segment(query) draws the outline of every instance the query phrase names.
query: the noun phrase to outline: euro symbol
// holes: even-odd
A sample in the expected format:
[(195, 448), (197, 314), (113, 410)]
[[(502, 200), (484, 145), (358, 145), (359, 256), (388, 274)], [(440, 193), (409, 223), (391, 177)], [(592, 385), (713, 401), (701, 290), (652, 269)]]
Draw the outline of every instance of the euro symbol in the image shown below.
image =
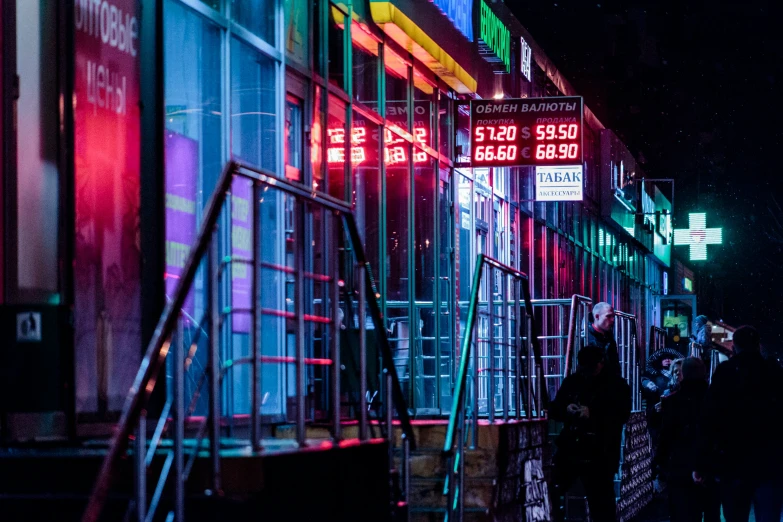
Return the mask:
[(530, 154), (530, 147), (524, 147), (522, 150), (522, 157), (528, 159), (531, 157)]

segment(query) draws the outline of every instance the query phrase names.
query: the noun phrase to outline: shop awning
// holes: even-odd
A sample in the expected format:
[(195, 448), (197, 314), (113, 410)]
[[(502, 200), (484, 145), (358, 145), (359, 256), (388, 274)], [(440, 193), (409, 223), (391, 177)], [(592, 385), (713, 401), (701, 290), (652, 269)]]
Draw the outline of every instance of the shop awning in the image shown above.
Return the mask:
[(452, 88), (460, 94), (476, 93), (477, 81), (466, 71), (427, 34), (397, 7), (390, 2), (378, 2), (374, 1), (370, 3), (372, 19), (387, 35), (404, 47), (442, 79)]

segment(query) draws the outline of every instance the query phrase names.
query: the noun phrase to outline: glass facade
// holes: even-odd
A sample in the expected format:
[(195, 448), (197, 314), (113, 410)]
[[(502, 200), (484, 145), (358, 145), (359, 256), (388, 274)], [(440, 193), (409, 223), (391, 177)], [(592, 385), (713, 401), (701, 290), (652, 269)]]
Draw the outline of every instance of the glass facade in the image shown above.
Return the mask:
[[(406, 396), (416, 413), (439, 415), (449, 410), (477, 254), (488, 255), (529, 275), (533, 299), (560, 299), (579, 294), (613, 303), (617, 309), (637, 315), (641, 340), (657, 318), (653, 308), (664, 269), (632, 229), (624, 228), (604, 211), (603, 128), (588, 118), (584, 135), (585, 201), (536, 203), (532, 168), (465, 168), (469, 155), (469, 99), (493, 96), (498, 90), (528, 96), (562, 96), (547, 74), (534, 65), (529, 79), (517, 75), (477, 75), (477, 93), (461, 88), (418, 49), (402, 45), (368, 18), (372, 16), (364, 2), (334, 4), (328, 0), (163, 0), (163, 89), (165, 170), (160, 181), (165, 252), (144, 252), (137, 246), (139, 186), (113, 190), (111, 199), (93, 189), (88, 195), (97, 203), (122, 202), (123, 216), (99, 212), (97, 221), (123, 258), (98, 260), (108, 268), (82, 278), (114, 301), (138, 303), (140, 297), (111, 292), (138, 275), (139, 258), (161, 255), (165, 260), (161, 276), (165, 299), (170, 299), (221, 171), (230, 159), (241, 161), (352, 205), (379, 292), (385, 325)], [(56, 302), (62, 289), (58, 267), (60, 193), (57, 147), (56, 90), (42, 56), (55, 50), (17, 44), (15, 57), (23, 86), (34, 84), (39, 88), (20, 91), (18, 140), (39, 145), (19, 149), (17, 194), (5, 194), (4, 202), (35, 210), (31, 219), (2, 225), (16, 229), (17, 244), (3, 244), (4, 267), (14, 273), (4, 295)], [(292, 229), (301, 228), (309, 246), (306, 266), (323, 273), (328, 244), (323, 215), (298, 227), (292, 202), (279, 195), (254, 200), (249, 183), (235, 183), (230, 192), (230, 212), (221, 218), (219, 252), (226, 263), (220, 298), (232, 316), (223, 323), (223, 361), (249, 355), (249, 272), (244, 260), (252, 255), (252, 216), (260, 215), (264, 263), (289, 269), (294, 266)], [(263, 365), (263, 414), (287, 419), (294, 382), (290, 367)], [(261, 270), (262, 306), (282, 310), (294, 306), (293, 282), (284, 271)], [(291, 325), (279, 318), (263, 317), (262, 354), (279, 357), (295, 354)], [(227, 372), (224, 407), (228, 413), (243, 414), (249, 410), (250, 373), (247, 366)], [(16, 1), (17, 8), (31, 10), (25, 24), (38, 20), (43, 26), (26, 28), (35, 35), (55, 27), (56, 17), (36, 2)], [(205, 312), (207, 282), (200, 272), (183, 311), (198, 321)], [(97, 307), (85, 324), (91, 351), (106, 331), (106, 316)], [(93, 222), (72, 224), (78, 241), (93, 240)], [(320, 349), (317, 330), (309, 330), (307, 351), (316, 357)], [(141, 345), (138, 325), (122, 324), (122, 333)], [(311, 298), (325, 302), (326, 288), (314, 283)], [(554, 318), (544, 317), (544, 333), (553, 335), (558, 327)], [(97, 409), (99, 400), (91, 390), (86, 409)], [(84, 147), (77, 112), (76, 148)], [(131, 374), (138, 367), (139, 351), (127, 366)], [(445, 32), (428, 36), (444, 45)], [(134, 180), (145, 180), (137, 164)], [(26, 25), (16, 24), (20, 38)], [(326, 385), (315, 375), (315, 387)], [(127, 0), (129, 13), (137, 3)]]

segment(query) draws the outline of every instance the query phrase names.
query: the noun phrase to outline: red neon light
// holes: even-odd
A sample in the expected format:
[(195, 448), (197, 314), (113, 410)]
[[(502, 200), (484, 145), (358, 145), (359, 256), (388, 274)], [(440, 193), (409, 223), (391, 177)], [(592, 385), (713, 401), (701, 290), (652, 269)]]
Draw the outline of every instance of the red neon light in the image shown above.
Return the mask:
[(518, 147), (515, 145), (501, 145), (496, 147), (495, 145), (481, 145), (476, 147), (475, 158), (478, 161), (491, 161), (495, 160), (500, 161), (515, 161), (518, 156)]
[(475, 140), (477, 143), (482, 142), (486, 139), (490, 141), (501, 141), (513, 142), (516, 138), (518, 130), (518, 125), (488, 125), (486, 126), (477, 126), (475, 129)]
[(536, 138), (539, 140), (573, 140), (577, 138), (578, 132), (578, 124), (561, 124), (559, 125), (549, 124), (547, 125), (537, 125), (535, 128)]
[[(407, 150), (408, 141), (385, 128), (384, 133), (384, 160), (387, 165), (395, 165), (407, 163), (408, 159)], [(345, 145), (345, 132), (343, 128), (327, 129), (330, 148), (327, 149), (327, 162), (331, 164), (341, 164), (345, 162), (345, 147), (340, 145)], [(366, 127), (354, 127), (352, 131), (351, 144), (351, 161), (354, 166), (364, 163), (368, 158), (364, 146), (359, 146), (366, 143)], [(428, 129), (418, 126), (414, 131), (414, 138), (417, 143), (427, 146), (428, 142)], [(414, 163), (426, 163), (428, 159), (425, 152), (417, 150), (413, 154)], [(375, 130), (372, 137), (374, 142), (377, 142), (377, 134)]]

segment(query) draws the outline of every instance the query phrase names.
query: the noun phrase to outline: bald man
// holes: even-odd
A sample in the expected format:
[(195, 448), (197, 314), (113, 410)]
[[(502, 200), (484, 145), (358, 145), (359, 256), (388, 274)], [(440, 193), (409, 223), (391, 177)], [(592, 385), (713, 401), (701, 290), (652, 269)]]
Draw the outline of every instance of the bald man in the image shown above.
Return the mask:
[(602, 348), (606, 354), (606, 366), (608, 371), (615, 374), (621, 374), (617, 344), (614, 338), (614, 332), (615, 312), (613, 308), (609, 303), (603, 302), (599, 302), (592, 309), (593, 321), (587, 330), (587, 346), (596, 346)]

